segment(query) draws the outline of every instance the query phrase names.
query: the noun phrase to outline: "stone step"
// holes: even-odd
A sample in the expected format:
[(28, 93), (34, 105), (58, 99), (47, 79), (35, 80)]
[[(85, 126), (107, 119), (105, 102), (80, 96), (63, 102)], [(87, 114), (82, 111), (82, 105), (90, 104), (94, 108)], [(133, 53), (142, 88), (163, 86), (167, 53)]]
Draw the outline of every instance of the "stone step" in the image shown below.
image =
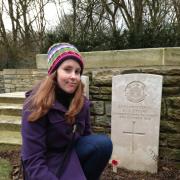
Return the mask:
[(0, 115), (4, 115), (17, 116), (21, 116), (22, 110), (22, 104), (12, 104), (0, 103)]
[(6, 145), (6, 146), (9, 145), (21, 145), (22, 143), (21, 136), (20, 132), (12, 131), (11, 131), (4, 130), (0, 131), (0, 144), (1, 146)]
[(21, 116), (12, 116), (4, 115), (0, 115), (0, 130), (5, 130), (16, 131), (20, 132), (21, 124)]
[(13, 92), (11, 93), (4, 93), (0, 94), (0, 103), (7, 103), (5, 104), (9, 103), (18, 104), (23, 104), (25, 97), (25, 92)]

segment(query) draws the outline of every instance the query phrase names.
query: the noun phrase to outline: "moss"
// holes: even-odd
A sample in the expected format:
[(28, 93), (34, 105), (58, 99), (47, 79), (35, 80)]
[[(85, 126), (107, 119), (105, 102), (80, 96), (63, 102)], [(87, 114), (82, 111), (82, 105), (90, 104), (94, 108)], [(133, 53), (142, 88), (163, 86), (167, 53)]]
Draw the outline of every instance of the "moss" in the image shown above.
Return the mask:
[(0, 180), (10, 180), (10, 175), (12, 171), (12, 167), (9, 161), (8, 161), (4, 159), (0, 159)]

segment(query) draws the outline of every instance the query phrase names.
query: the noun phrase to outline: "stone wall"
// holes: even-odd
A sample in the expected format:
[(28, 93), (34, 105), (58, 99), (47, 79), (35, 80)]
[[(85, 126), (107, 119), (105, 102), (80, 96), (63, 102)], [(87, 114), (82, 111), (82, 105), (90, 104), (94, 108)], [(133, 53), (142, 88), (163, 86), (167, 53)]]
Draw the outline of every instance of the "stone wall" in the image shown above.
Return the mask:
[(30, 89), (34, 84), (44, 77), (45, 71), (41, 70), (33, 69), (4, 69), (1, 73), (0, 78), (1, 76), (4, 83), (3, 84), (3, 88), (0, 87), (1, 93), (5, 92), (5, 93), (21, 91), (26, 91)]
[[(160, 157), (168, 162), (172, 162), (177, 164), (180, 168), (180, 141), (179, 143), (180, 135), (180, 48), (161, 48), (157, 49), (150, 49), (114, 51), (83, 53), (83, 55), (87, 63), (84, 74), (90, 77), (90, 85), (89, 89), (90, 95), (90, 100), (92, 101), (91, 114), (92, 125), (94, 132), (110, 134), (111, 130), (110, 123), (111, 125), (111, 96), (112, 76), (115, 75), (129, 73), (149, 73), (163, 75), (163, 90), (161, 112), (160, 137)], [(0, 75), (0, 80), (4, 82), (5, 92), (20, 91), (27, 91), (36, 82), (44, 77), (47, 72), (47, 66), (46, 61), (47, 55), (37, 55), (37, 67), (41, 69), (29, 69), (3, 70)], [(1, 80), (2, 75), (4, 80)]]
[(179, 161), (180, 159), (180, 140), (179, 142), (180, 136), (180, 67), (168, 66), (164, 67), (158, 66), (150, 67), (139, 67), (126, 69), (122, 68), (117, 68), (117, 69), (93, 71), (90, 75), (91, 79), (90, 86), (90, 98), (93, 105), (91, 109), (91, 115), (93, 126), (94, 131), (102, 133), (106, 133), (110, 134), (111, 110), (111, 94), (112, 76), (114, 75), (132, 73), (147, 73), (154, 74), (163, 75), (163, 89), (161, 111), (160, 138), (160, 157), (168, 162), (173, 162), (180, 167)]
[(4, 82), (3, 73), (4, 72), (0, 71), (0, 93), (4, 93), (5, 92), (4, 89)]
[[(160, 139), (160, 157), (168, 161), (177, 162), (175, 163), (179, 164), (180, 157), (180, 145), (179, 141), (180, 137), (180, 67), (174, 67), (170, 66), (162, 67), (154, 67), (152, 66), (147, 68), (142, 67), (125, 69), (123, 68), (108, 69), (92, 71), (87, 71), (84, 73), (90, 77), (90, 85), (89, 89), (90, 93), (90, 100), (92, 101), (91, 114), (92, 127), (94, 132), (110, 134), (111, 130), (111, 94), (112, 76), (115, 75), (129, 73), (149, 73), (163, 75), (163, 91), (161, 111)], [(24, 70), (3, 70), (5, 92), (22, 91), (26, 91), (31, 88), (34, 83), (41, 79), (46, 75), (46, 71), (30, 70)], [(3, 80), (1, 77), (1, 83)]]

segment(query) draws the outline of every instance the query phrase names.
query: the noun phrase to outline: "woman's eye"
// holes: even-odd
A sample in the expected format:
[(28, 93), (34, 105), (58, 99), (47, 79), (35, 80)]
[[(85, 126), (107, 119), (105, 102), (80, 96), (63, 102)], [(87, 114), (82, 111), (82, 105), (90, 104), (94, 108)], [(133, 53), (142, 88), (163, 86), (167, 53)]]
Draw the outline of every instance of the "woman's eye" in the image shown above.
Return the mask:
[(75, 72), (76, 74), (80, 74), (80, 70), (76, 70)]
[(64, 70), (67, 72), (71, 72), (71, 68), (65, 68)]

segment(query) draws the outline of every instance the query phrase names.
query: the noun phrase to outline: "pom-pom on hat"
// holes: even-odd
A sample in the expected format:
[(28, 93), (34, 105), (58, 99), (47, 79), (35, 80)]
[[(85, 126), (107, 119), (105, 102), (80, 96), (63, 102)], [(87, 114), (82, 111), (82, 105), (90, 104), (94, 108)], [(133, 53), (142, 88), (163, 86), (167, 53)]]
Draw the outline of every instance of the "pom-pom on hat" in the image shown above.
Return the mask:
[(59, 66), (61, 63), (68, 59), (72, 59), (79, 63), (81, 68), (81, 74), (82, 74), (84, 66), (83, 60), (81, 55), (80, 53), (75, 46), (68, 43), (55, 43), (57, 44), (53, 44), (48, 50), (48, 73), (49, 75), (53, 73)]

